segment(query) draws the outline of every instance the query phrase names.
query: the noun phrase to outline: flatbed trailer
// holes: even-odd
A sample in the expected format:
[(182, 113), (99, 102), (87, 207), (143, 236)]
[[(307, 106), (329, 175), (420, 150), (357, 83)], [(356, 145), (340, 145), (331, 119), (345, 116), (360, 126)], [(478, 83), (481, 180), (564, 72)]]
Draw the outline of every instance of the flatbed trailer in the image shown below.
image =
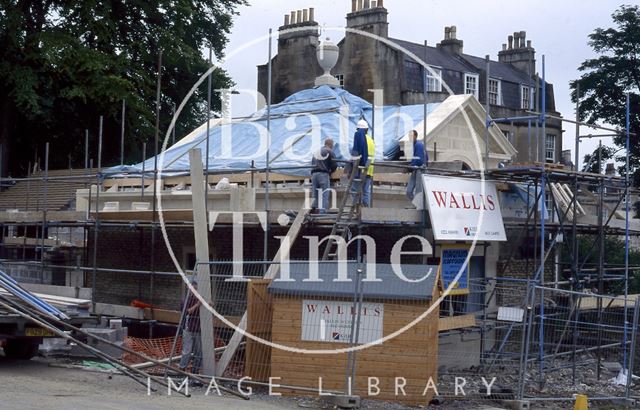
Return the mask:
[[(17, 314), (5, 311), (0, 308), (0, 347), (3, 348), (5, 357), (12, 359), (28, 360), (37, 355), (39, 346), (45, 337), (57, 337), (52, 331), (43, 328)], [(80, 327), (84, 323), (97, 321), (95, 317), (73, 317), (67, 321), (75, 326)]]

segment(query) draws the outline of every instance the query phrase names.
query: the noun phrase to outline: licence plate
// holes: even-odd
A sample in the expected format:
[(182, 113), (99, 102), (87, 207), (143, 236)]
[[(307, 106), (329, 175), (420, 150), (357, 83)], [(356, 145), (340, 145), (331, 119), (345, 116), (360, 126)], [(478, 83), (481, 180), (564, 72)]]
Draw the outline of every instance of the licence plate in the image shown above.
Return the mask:
[(50, 337), (55, 336), (55, 333), (47, 329), (42, 328), (38, 328), (28, 327), (30, 328), (25, 328), (25, 335), (27, 336), (40, 337)]

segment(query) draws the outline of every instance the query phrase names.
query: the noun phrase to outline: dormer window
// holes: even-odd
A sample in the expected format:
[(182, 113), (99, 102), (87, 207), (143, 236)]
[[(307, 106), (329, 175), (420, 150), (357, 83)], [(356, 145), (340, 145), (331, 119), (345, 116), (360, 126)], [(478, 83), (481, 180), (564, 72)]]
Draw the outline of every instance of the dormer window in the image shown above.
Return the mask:
[(479, 76), (476, 74), (465, 74), (464, 77), (464, 93), (467, 94), (471, 94), (478, 98), (478, 90)]
[(489, 104), (494, 105), (502, 105), (502, 104), (501, 81), (496, 79), (489, 79), (489, 90), (488, 94), (489, 100)]
[(427, 92), (442, 92), (442, 70), (438, 68), (429, 67), (426, 71), (427, 85)]

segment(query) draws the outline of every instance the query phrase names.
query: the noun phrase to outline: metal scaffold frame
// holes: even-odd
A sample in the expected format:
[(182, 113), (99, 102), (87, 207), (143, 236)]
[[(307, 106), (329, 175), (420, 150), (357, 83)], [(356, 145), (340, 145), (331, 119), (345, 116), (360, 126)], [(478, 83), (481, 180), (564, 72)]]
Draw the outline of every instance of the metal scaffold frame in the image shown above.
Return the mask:
[[(535, 138), (542, 151), (544, 147), (546, 120), (550, 119), (575, 124), (575, 169), (571, 171), (549, 167), (542, 159), (539, 165), (519, 166), (497, 169), (458, 171), (430, 168), (422, 171), (427, 173), (527, 185), (527, 196), (533, 187), (533, 203), (527, 200), (526, 221), (505, 221), (508, 229), (519, 229), (512, 248), (526, 241), (533, 245), (533, 253), (527, 256), (528, 278), (516, 278), (505, 275), (516, 256), (514, 251), (500, 269), (502, 274), (492, 279), (485, 279), (485, 283), (511, 282), (524, 284), (526, 291), (522, 306), (526, 313), (522, 323), (504, 326), (488, 325), (486, 310), (495, 293), (485, 292), (481, 326), (470, 330), (481, 332), (483, 342), (486, 333), (497, 329), (504, 333), (494, 349), (481, 352), (483, 368), (491, 370), (501, 357), (510, 337), (519, 331), (521, 352), (518, 361), (518, 399), (526, 398), (525, 375), (536, 363), (539, 388), (545, 387), (545, 374), (554, 371), (544, 364), (555, 357), (571, 355), (574, 381), (580, 351), (574, 342), (573, 350), (561, 352), (557, 348), (546, 350), (545, 325), (554, 318), (545, 316), (545, 296), (557, 289), (568, 293), (571, 299), (571, 315), (575, 315), (573, 325), (577, 326), (581, 300), (584, 296), (584, 287), (593, 281), (594, 272), (598, 295), (604, 295), (608, 283), (621, 283), (623, 287), (623, 335), (617, 345), (622, 347), (622, 367), (632, 374), (637, 326), (638, 304), (633, 310), (633, 318), (629, 317), (629, 269), (640, 269), (629, 264), (630, 236), (638, 236), (640, 232), (630, 232), (630, 195), (639, 193), (630, 187), (629, 171), (622, 178), (577, 171), (579, 160), (579, 139), (594, 137), (580, 135), (581, 126), (614, 133), (605, 135), (626, 136), (626, 169), (629, 169), (630, 110), (628, 93), (626, 100), (626, 129), (622, 131), (581, 122), (579, 112), (580, 88), (577, 89), (576, 120), (570, 120), (547, 113), (545, 59), (543, 55), (541, 81), (536, 83), (537, 99), (531, 94), (530, 107), (537, 106), (525, 116), (490, 119), (488, 101), (486, 129), (500, 122), (527, 121), (529, 141)], [(100, 221), (100, 193), (105, 175), (102, 171), (102, 116), (99, 122), (97, 152), (97, 169), (93, 169), (93, 160), (89, 154), (89, 130), (85, 131), (84, 175), (49, 176), (49, 143), (45, 145), (44, 176), (34, 176), (29, 165), (29, 175), (25, 178), (0, 178), (0, 188), (8, 183), (38, 181), (44, 181), (42, 219), (34, 222), (1, 222), (0, 227), (3, 233), (8, 226), (37, 226), (40, 244), (39, 267), (74, 269), (91, 276), (92, 299), (96, 292), (96, 278), (99, 272), (119, 272), (150, 277), (150, 295), (153, 302), (155, 276), (176, 276), (176, 272), (159, 271), (154, 262), (157, 222), (158, 173), (161, 60), (159, 56), (158, 67), (157, 98), (152, 199), (153, 213), (151, 222)], [(151, 230), (151, 266), (149, 270), (103, 268), (98, 266), (98, 240), (101, 227), (121, 227), (125, 226)], [(89, 187), (88, 208), (85, 221), (51, 222), (47, 217), (49, 183), (80, 181)], [(84, 228), (85, 266), (50, 264), (44, 259), (46, 232), (49, 227)], [(265, 173), (265, 211), (270, 213), (269, 196), (270, 173), (286, 170), (282, 168), (270, 167), (268, 149), (265, 168), (249, 168), (241, 170), (204, 170), (205, 176), (244, 173)], [(605, 240), (607, 235), (624, 236), (624, 267), (606, 263)], [(579, 194), (594, 189), (595, 205), (598, 211), (596, 225), (579, 221)], [(562, 251), (568, 247), (569, 262), (556, 260), (552, 264), (556, 272), (570, 273), (569, 279), (561, 279), (558, 274), (550, 282), (545, 276), (550, 257)], [(570, 184), (572, 190), (569, 203), (559, 204), (554, 193), (556, 183)], [(623, 230), (610, 224), (624, 202), (625, 226)], [(595, 237), (586, 255), (580, 255), (580, 240), (587, 235)], [(263, 262), (266, 270), (269, 263), (268, 228), (265, 232)], [(599, 378), (603, 344), (594, 346), (596, 354), (596, 371)], [(604, 307), (600, 298), (597, 310), (597, 324), (602, 325)], [(36, 261), (26, 261), (0, 261), (7, 264), (38, 265)], [(426, 216), (417, 226), (426, 233), (429, 228)], [(168, 223), (169, 227), (191, 227), (192, 223)], [(142, 170), (141, 196), (145, 194), (144, 178), (149, 171)], [(613, 207), (607, 205), (605, 195), (617, 198)], [(596, 265), (588, 262), (593, 252), (598, 252)], [(124, 138), (124, 100), (122, 106), (122, 138)], [(208, 108), (211, 104), (211, 81), (209, 77)], [(357, 230), (371, 223), (359, 220)], [(385, 164), (403, 171), (408, 166)], [(89, 233), (93, 233), (90, 250), (87, 242)], [(143, 147), (143, 165), (146, 158), (146, 143)], [(267, 102), (268, 120), (271, 103), (270, 97)], [(360, 240), (358, 242), (358, 261), (361, 257)], [(121, 146), (120, 164), (124, 154)], [(97, 186), (94, 195), (91, 184)], [(532, 350), (537, 345), (537, 355)], [(92, 201), (96, 209), (92, 213)], [(299, 169), (309, 167), (289, 167)]]

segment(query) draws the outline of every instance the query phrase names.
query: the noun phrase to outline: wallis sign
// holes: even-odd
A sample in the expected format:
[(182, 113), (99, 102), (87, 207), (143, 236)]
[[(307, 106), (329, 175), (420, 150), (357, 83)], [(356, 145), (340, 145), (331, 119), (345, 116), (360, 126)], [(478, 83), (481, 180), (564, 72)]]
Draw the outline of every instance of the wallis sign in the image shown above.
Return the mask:
[(507, 241), (504, 227), (495, 184), (490, 182), (472, 179), (424, 175), (423, 180), (425, 195), (435, 240), (492, 241)]

